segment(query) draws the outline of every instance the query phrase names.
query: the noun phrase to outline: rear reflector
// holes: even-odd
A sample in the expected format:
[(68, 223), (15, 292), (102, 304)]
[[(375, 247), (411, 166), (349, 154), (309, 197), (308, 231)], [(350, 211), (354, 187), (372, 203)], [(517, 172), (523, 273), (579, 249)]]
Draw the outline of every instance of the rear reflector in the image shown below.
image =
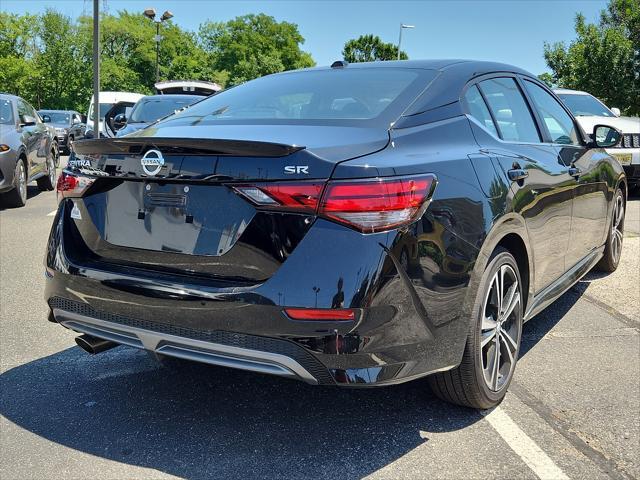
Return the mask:
[(295, 320), (320, 321), (351, 321), (355, 319), (355, 312), (351, 309), (314, 309), (292, 308), (288, 308), (284, 310), (288, 317)]
[(56, 188), (58, 200), (69, 197), (81, 197), (87, 189), (92, 185), (95, 179), (79, 175), (75, 175), (65, 171), (63, 171), (58, 178)]
[(426, 209), (436, 187), (436, 179), (432, 174), (412, 176), (330, 181), (326, 184), (319, 182), (298, 182), (266, 183), (246, 185), (233, 185), (234, 190), (246, 198), (258, 207), (267, 209), (291, 211), (318, 215), (347, 225), (364, 233), (374, 233), (405, 225), (415, 221)]
[(324, 184), (320, 182), (288, 182), (286, 183), (270, 183), (251, 185), (235, 185), (233, 188), (252, 202), (258, 206), (267, 208), (274, 207), (280, 210), (292, 210), (300, 212), (315, 213)]

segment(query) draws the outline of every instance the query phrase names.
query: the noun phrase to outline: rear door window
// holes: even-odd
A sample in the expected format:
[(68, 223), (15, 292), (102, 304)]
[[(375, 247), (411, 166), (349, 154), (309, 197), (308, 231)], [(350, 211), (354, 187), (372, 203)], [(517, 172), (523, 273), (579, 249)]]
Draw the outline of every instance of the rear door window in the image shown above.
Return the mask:
[(574, 145), (580, 145), (578, 133), (575, 124), (570, 116), (555, 98), (541, 87), (532, 82), (524, 80), (525, 89), (532, 99), (535, 108), (542, 119), (552, 142), (557, 144)]
[(494, 122), (481, 94), (476, 85), (472, 85), (467, 91), (464, 96), (464, 100), (468, 112), (483, 126), (497, 137), (499, 136)]
[(503, 77), (494, 78), (480, 82), (479, 86), (497, 123), (497, 128), (501, 138), (506, 141), (518, 142), (539, 143), (541, 139), (534, 120), (525, 100), (518, 86), (513, 78)]

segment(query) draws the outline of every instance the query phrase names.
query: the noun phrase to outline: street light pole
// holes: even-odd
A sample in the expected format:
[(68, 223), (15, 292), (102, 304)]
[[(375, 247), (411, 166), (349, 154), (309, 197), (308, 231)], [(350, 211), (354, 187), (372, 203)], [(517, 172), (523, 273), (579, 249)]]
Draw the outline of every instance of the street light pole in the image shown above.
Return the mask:
[(100, 38), (99, 17), (99, 0), (94, 0), (93, 3), (93, 98), (93, 126), (94, 138), (100, 138), (100, 130), (99, 126), (100, 114), (99, 93), (100, 89), (100, 55), (99, 42)]
[(155, 39), (156, 43), (156, 83), (160, 82), (159, 81), (159, 57), (160, 37), (159, 30), (160, 26), (160, 22), (155, 22), (156, 24), (156, 35)]
[(156, 16), (156, 12), (154, 8), (149, 8), (143, 11), (143, 15), (153, 21), (156, 25), (156, 33), (155, 37), (156, 47), (156, 83), (160, 82), (159, 81), (159, 52), (161, 37), (159, 31), (161, 23), (173, 17), (173, 14), (169, 11), (165, 11), (159, 20), (155, 20)]
[(402, 35), (403, 29), (407, 28), (408, 29), (412, 29), (416, 27), (414, 26), (401, 23), (400, 26), (399, 32), (399, 36), (397, 52), (397, 60), (400, 60), (400, 51), (401, 53), (400, 47), (401, 49)]

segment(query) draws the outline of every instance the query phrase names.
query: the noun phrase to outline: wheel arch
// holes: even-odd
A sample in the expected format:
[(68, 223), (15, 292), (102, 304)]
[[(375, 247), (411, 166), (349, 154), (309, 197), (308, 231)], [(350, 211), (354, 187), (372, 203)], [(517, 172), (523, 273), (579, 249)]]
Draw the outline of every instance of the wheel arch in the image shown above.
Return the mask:
[(518, 266), (523, 284), (523, 291), (527, 293), (524, 300), (524, 305), (525, 311), (533, 296), (533, 289), (535, 274), (535, 266), (533, 249), (530, 243), (524, 219), (519, 215), (513, 212), (506, 215), (495, 224), (488, 234), (481, 248), (481, 257), (484, 261), (479, 272), (481, 274), (485, 269), (493, 253), (497, 248), (501, 247), (509, 251), (514, 257)]

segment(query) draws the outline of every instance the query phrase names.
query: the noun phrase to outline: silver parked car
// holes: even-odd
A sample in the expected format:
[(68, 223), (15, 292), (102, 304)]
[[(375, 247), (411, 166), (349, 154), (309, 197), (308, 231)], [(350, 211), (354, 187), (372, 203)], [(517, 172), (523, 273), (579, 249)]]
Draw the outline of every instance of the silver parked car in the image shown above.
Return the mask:
[(20, 207), (25, 205), (27, 198), (27, 183), (35, 180), (40, 190), (53, 190), (56, 183), (55, 159), (58, 154), (56, 145), (49, 130), (33, 107), (20, 97), (7, 94), (0, 94), (0, 207)]

